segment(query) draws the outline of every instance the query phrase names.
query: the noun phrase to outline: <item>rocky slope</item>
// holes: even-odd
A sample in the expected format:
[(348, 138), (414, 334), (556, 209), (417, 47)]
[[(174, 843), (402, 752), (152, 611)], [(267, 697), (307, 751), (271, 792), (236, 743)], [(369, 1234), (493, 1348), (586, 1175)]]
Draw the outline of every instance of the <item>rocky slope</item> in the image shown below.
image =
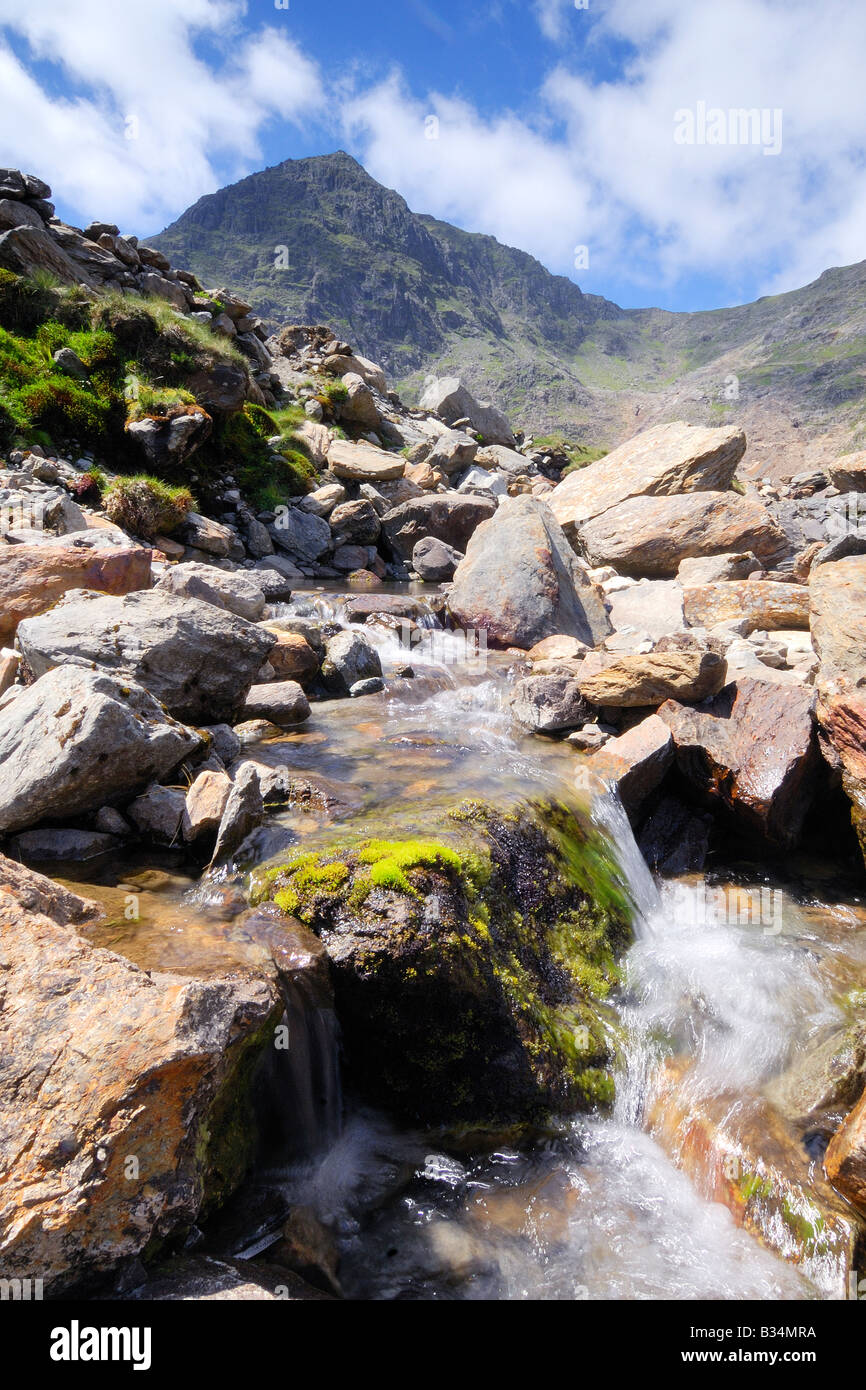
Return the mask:
[(534, 258), (494, 240), (410, 211), (402, 197), (376, 183), (350, 155), (338, 154), (281, 163), (201, 199), (151, 243), (213, 282), (232, 278), (269, 322), (328, 322), (386, 367), (410, 399), (418, 399), (426, 372), (461, 375), (477, 394), (494, 394), (523, 428), (543, 434), (564, 429), (574, 441), (608, 447), (629, 437), (636, 425), (678, 419), (711, 425), (735, 418), (748, 428), (758, 472), (787, 477), (861, 442), (866, 352), (866, 263), (828, 271), (810, 286), (748, 305), (699, 313), (623, 309), (598, 296), (586, 295), (567, 277), (550, 275)]

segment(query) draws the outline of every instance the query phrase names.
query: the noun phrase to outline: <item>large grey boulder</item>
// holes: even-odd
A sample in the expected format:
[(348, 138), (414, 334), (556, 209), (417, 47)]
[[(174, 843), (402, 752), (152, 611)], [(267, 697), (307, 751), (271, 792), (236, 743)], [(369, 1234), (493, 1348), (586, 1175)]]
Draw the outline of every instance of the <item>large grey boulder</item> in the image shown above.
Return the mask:
[(530, 648), (543, 639), (558, 634), (575, 637), (593, 647), (613, 631), (599, 591), (590, 583), (558, 523), (544, 502), (526, 495), (503, 501), (494, 517), (476, 531), (457, 570), (448, 600), (452, 617), (465, 628), (485, 629), (492, 645)]
[(462, 496), (454, 491), (439, 494), (425, 495), (410, 499), (393, 508), (382, 519), (382, 532), (395, 555), (404, 560), (411, 560), (416, 542), (430, 536), (464, 553), (470, 538), (481, 523), (493, 516), (496, 510), (496, 503), (486, 497)]
[(157, 590), (137, 592), (118, 598), (74, 590), (46, 614), (21, 623), (17, 637), (26, 664), (35, 677), (67, 661), (92, 662), (101, 667), (126, 673), (164, 704), (171, 715), (194, 724), (230, 723), (276, 640), (276, 635), (207, 603)]
[(452, 578), (463, 556), (461, 552), (433, 537), (426, 537), (415, 544), (412, 554), (412, 567), (423, 581), (434, 583), (446, 582)]
[(213, 604), (252, 622), (256, 622), (262, 617), (266, 602), (264, 592), (257, 580), (243, 571), (226, 571), (211, 565), (192, 561), (178, 564), (169, 568), (156, 585), (156, 591), (196, 599)]
[(423, 460), (433, 469), (438, 469), (446, 475), (450, 475), (470, 466), (474, 460), (479, 448), (477, 441), (463, 431), (455, 430), (447, 430), (434, 441), (432, 448)]
[(0, 713), (0, 832), (18, 831), (46, 819), (72, 816), (101, 807), (112, 800), (130, 796), (175, 768), (200, 742), (198, 735), (171, 718), (145, 689), (127, 679), (77, 665), (64, 665), (44, 675)]
[(515, 444), (515, 439), (507, 420), (500, 410), (489, 403), (478, 401), (456, 376), (433, 379), (426, 387), (420, 401), (420, 406), (435, 413), (448, 424), (465, 419), (482, 436), (484, 443), (504, 445), (513, 448)]
[(723, 491), (728, 488), (745, 450), (746, 440), (742, 431), (734, 428), (705, 428), (677, 422), (649, 429), (621, 445), (602, 459), (570, 474), (559, 483), (550, 495), (550, 505), (557, 519), (571, 539), (582, 524), (630, 498), (643, 495), (667, 495), (697, 491)]

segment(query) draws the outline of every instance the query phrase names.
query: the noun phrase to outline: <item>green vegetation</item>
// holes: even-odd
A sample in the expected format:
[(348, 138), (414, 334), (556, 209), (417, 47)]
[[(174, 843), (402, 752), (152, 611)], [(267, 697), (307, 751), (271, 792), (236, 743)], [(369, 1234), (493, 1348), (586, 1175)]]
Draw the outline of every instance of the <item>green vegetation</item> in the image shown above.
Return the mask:
[[(215, 421), (211, 436), (194, 454), (195, 489), (205, 494), (220, 477), (230, 472), (255, 507), (273, 508), (315, 486), (316, 472), (298, 428), (306, 417), (299, 403), (272, 413), (249, 401), (239, 409), (214, 410), (208, 392), (215, 370), (232, 373), (241, 391), (247, 375), (247, 360), (229, 340), (175, 310), (163, 300), (108, 293), (94, 300), (74, 288), (59, 287), (48, 277), (25, 279), (0, 270), (0, 446), (39, 443), (48, 450), (88, 449), (122, 476), (108, 494), (115, 519), (144, 536), (172, 530), (185, 508), (190, 478), (188, 465), (164, 466), (159, 478), (141, 478), (141, 448), (125, 430), (128, 423), (146, 418), (166, 419), (201, 402)], [(93, 469), (78, 489), (82, 500), (96, 501), (105, 486)], [(53, 358), (60, 348), (71, 349), (83, 366), (75, 374), (62, 372)], [(327, 383), (328, 399), (338, 399), (343, 383)], [(276, 436), (281, 442), (273, 448), (265, 441)]]
[(188, 488), (168, 485), (160, 479), (147, 475), (120, 476), (103, 492), (103, 504), (110, 520), (139, 537), (150, 540), (159, 534), (170, 533), (180, 525), (188, 513), (196, 507)]

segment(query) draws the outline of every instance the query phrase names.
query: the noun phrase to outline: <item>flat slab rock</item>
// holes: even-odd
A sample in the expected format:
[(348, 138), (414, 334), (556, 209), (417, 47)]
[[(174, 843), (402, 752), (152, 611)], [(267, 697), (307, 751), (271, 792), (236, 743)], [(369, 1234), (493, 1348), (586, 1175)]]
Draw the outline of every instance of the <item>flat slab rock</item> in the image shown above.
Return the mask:
[(662, 495), (700, 491), (723, 491), (729, 486), (746, 446), (745, 434), (739, 429), (698, 427), (678, 422), (654, 427), (633, 437), (600, 460), (568, 475), (550, 494), (550, 504), (555, 516), (571, 538), (578, 527), (629, 498), (647, 494)]
[(745, 621), (749, 632), (782, 629), (809, 629), (809, 591), (806, 586), (763, 580), (739, 580), (702, 585), (683, 589), (683, 604), (686, 621), (693, 627), (711, 627), (722, 623)]
[(579, 527), (577, 537), (591, 565), (611, 564), (622, 574), (655, 578), (675, 576), (682, 560), (737, 551), (750, 551), (766, 562), (767, 569), (788, 552), (788, 540), (758, 498), (735, 493), (701, 491), (672, 496), (640, 496), (626, 500)]
[(405, 472), (405, 459), (399, 454), (390, 454), (369, 444), (356, 444), (342, 440), (333, 440), (329, 447), (327, 457), (329, 469), (335, 476), (349, 480), (374, 483), (378, 481), (402, 478)]

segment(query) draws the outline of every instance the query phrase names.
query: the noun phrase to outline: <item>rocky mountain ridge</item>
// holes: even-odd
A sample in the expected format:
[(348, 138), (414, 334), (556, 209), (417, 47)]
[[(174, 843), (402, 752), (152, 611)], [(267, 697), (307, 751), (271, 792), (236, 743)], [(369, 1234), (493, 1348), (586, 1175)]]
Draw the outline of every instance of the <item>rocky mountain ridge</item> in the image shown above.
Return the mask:
[(476, 394), (494, 396), (522, 428), (544, 435), (563, 429), (573, 441), (610, 448), (641, 427), (680, 418), (709, 425), (736, 418), (748, 428), (756, 469), (784, 478), (862, 443), (866, 389), (866, 263), (828, 271), (807, 287), (734, 308), (677, 314), (655, 309), (625, 310), (599, 296), (585, 294), (567, 277), (550, 275), (533, 256), (409, 210), (403, 198), (375, 182), (352, 157), (342, 153), (284, 162), (204, 197), (150, 242), (212, 279), (234, 278), (268, 321), (328, 322), (386, 368), (408, 400), (419, 398), (426, 374), (461, 376)]

